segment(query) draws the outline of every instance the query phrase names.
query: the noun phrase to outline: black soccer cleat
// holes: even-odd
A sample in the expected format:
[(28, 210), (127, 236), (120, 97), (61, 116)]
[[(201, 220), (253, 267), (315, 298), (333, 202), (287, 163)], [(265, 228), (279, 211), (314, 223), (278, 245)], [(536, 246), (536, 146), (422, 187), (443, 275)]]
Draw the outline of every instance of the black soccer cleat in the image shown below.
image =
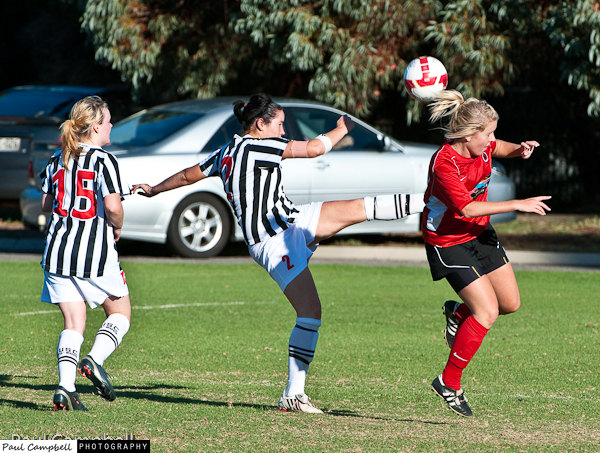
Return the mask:
[(441, 374), (434, 379), (431, 385), (433, 391), (439, 396), (444, 399), (450, 409), (462, 416), (468, 417), (473, 415), (462, 389), (460, 390), (455, 390), (444, 385)]
[(97, 394), (108, 401), (113, 401), (116, 397), (115, 391), (108, 378), (109, 377), (105, 370), (93, 360), (91, 356), (87, 355), (81, 360), (79, 368), (81, 375), (90, 379), (94, 386)]
[(447, 345), (452, 348), (458, 328), (459, 328), (460, 322), (459, 318), (455, 315), (455, 311), (460, 304), (461, 303), (451, 300), (449, 300), (444, 303), (443, 307), (443, 312), (446, 318), (446, 327), (444, 331), (444, 335)]
[(89, 411), (83, 404), (80, 400), (78, 395), (76, 391), (72, 392), (67, 391), (64, 387), (58, 386), (55, 391), (53, 402), (53, 406), (55, 410), (68, 410)]

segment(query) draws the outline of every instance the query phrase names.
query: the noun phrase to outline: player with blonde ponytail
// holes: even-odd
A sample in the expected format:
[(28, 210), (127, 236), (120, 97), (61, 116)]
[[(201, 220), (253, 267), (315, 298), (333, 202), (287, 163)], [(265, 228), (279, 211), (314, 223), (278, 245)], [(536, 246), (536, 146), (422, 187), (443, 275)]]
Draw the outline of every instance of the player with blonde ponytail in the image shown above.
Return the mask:
[[(124, 274), (120, 267), (115, 242), (119, 240), (123, 223), (122, 197), (125, 193), (120, 178), (117, 160), (101, 148), (110, 142), (111, 116), (106, 102), (98, 96), (89, 96), (77, 102), (70, 111), (70, 118), (60, 126), (62, 141), (61, 150), (53, 155), (42, 174), (42, 210), (52, 213), (41, 264), (44, 270), (44, 281), (41, 300), (58, 306), (64, 318), (64, 328), (59, 337), (57, 353), (59, 380), (53, 399), (54, 409), (88, 411), (77, 395), (75, 384), (77, 369), (94, 384), (96, 394), (109, 401), (115, 400), (116, 395), (102, 364), (118, 346), (129, 329), (131, 313), (129, 294)], [(86, 323), (86, 301), (92, 309), (101, 304), (107, 317), (98, 330), (90, 353), (79, 362), (79, 355)]]
[(492, 170), (492, 158), (521, 157), (527, 160), (539, 143), (533, 140), (524, 141), (518, 144), (496, 139), (495, 134), (499, 118), (495, 109), (485, 101), (474, 98), (465, 99), (457, 90), (447, 90), (439, 93), (429, 106), (431, 123), (439, 123), (446, 141), (431, 158), (422, 222), (422, 231), (432, 277), (436, 281), (445, 278), (463, 302), (446, 301), (442, 308), (446, 318), (445, 339), (451, 351), (443, 372), (432, 381), (432, 389), (457, 413), (464, 416), (473, 415), (461, 386), (462, 373), (477, 351), (487, 333), (499, 315), (514, 313), (520, 307), (520, 295), (513, 270), (490, 222), (490, 215), (514, 211), (529, 212), (543, 215), (551, 209), (544, 203), (550, 196), (539, 196), (526, 199), (491, 202), (487, 200), (487, 190)]
[(67, 169), (69, 161), (72, 157), (76, 162), (83, 149), (79, 144), (81, 138), (90, 134), (90, 130), (94, 124), (102, 124), (105, 116), (105, 109), (108, 109), (107, 103), (101, 98), (97, 96), (90, 96), (76, 103), (71, 110), (70, 119), (66, 120), (60, 125), (62, 157), (63, 166)]

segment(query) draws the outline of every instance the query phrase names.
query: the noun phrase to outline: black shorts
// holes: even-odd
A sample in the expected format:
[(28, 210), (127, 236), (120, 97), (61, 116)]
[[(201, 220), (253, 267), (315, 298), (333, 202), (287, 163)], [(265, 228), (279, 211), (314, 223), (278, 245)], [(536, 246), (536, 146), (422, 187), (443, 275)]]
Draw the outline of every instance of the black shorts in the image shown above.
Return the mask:
[(499, 268), (509, 262), (505, 252), (498, 239), (495, 230), (489, 225), (482, 234), (472, 241), (448, 247), (442, 247), (425, 244), (426, 251), (432, 277), (434, 281), (446, 278), (456, 292), (459, 291), (478, 278)]

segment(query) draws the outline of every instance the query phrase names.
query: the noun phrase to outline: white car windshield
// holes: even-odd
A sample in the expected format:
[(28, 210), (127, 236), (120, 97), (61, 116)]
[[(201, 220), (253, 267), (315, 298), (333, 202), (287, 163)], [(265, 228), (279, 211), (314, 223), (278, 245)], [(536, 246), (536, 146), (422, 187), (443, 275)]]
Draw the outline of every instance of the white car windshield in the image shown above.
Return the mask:
[(202, 117), (205, 114), (162, 110), (146, 110), (124, 119), (116, 124), (111, 131), (111, 144), (126, 147), (132, 147), (152, 145), (170, 136), (179, 130)]

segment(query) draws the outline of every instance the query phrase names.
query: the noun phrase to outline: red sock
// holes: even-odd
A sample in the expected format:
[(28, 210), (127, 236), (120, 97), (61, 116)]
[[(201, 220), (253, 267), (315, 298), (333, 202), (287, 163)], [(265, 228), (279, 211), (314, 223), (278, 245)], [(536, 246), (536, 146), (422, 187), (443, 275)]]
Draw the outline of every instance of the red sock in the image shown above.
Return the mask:
[(460, 303), (456, 309), (454, 313), (459, 319), (461, 323), (467, 319), (472, 313), (468, 306), (464, 303)]
[(447, 364), (442, 374), (442, 378), (445, 385), (456, 390), (461, 389), (461, 381), (462, 373), (479, 348), (488, 330), (475, 320), (474, 316), (469, 316), (461, 325), (458, 330), (455, 339)]

